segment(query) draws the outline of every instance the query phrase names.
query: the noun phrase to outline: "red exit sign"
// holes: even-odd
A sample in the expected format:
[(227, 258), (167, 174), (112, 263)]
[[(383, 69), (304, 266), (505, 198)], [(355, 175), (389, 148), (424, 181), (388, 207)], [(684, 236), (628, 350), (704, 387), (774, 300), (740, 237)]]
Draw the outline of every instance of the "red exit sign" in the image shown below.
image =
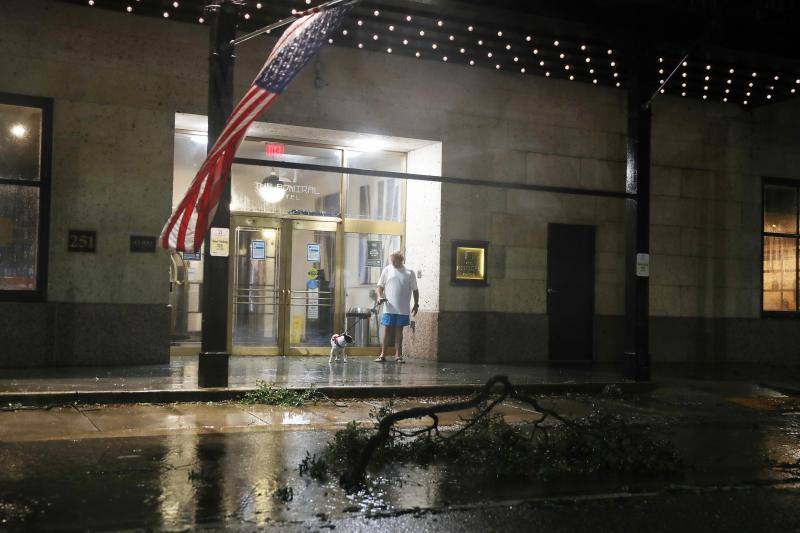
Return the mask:
[(285, 145), (280, 143), (271, 143), (267, 142), (269, 143), (265, 143), (265, 152), (268, 157), (273, 157), (285, 154)]

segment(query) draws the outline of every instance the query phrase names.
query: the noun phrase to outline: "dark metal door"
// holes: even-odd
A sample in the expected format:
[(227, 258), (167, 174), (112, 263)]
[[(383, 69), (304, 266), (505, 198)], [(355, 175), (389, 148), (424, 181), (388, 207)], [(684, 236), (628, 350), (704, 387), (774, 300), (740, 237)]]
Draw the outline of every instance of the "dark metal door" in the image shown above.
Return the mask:
[(593, 357), (594, 288), (595, 278), (595, 227), (583, 225), (548, 224), (548, 270), (547, 309), (549, 317), (549, 357), (551, 361), (591, 361)]

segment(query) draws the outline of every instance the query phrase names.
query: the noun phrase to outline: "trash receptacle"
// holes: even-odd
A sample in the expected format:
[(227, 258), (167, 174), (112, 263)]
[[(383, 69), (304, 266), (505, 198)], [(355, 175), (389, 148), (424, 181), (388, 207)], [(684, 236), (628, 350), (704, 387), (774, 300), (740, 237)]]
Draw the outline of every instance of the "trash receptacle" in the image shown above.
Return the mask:
[(347, 328), (351, 333), (354, 339), (354, 346), (368, 346), (370, 332), (369, 325), (369, 321), (371, 317), (371, 310), (368, 308), (355, 307), (348, 309), (345, 315), (346, 317)]

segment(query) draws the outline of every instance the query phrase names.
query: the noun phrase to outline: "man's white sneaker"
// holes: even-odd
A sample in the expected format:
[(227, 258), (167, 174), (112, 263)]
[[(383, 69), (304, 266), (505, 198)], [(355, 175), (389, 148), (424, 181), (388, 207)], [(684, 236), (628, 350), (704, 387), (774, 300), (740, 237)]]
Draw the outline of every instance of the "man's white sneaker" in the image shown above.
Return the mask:
[(385, 362), (386, 360), (384, 356), (380, 356), (375, 359), (375, 362)]

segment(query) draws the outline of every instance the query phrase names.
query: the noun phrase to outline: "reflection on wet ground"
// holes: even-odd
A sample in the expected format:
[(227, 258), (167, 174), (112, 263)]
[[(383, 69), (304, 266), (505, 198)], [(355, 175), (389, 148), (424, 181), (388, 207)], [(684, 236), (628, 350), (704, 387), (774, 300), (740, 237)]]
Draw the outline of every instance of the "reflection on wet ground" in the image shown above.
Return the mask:
[[(764, 398), (770, 395), (729, 396), (688, 389), (661, 390), (638, 398), (594, 398), (583, 396), (547, 399), (548, 404), (576, 417), (598, 404), (652, 426), (653, 430), (676, 442), (687, 464), (682, 474), (662, 479), (640, 479), (635, 476), (598, 479), (562, 479), (555, 481), (518, 483), (486, 477), (472, 478), (443, 467), (394, 466), (372, 474), (370, 492), (346, 495), (334, 481), (323, 484), (298, 476), (297, 465), (307, 452), (319, 452), (337, 427), (349, 419), (366, 420), (370, 403), (354, 401), (346, 407), (323, 405), (294, 409), (263, 406), (206, 405), (128, 406), (8, 413), (0, 413), (0, 427), (7, 427), (8, 415), (62, 417), (74, 424), (82, 419), (99, 434), (90, 439), (62, 436), (56, 440), (47, 440), (47, 424), (27, 439), (15, 439), (7, 432), (0, 442), (0, 516), (6, 524), (43, 529), (108, 529), (131, 528), (182, 529), (205, 525), (235, 527), (293, 521), (322, 525), (328, 518), (409, 509), (526, 499), (535, 497), (650, 490), (668, 485), (725, 485), (778, 482), (795, 480), (800, 458), (800, 418), (796, 398), (773, 396), (772, 409), (750, 407), (743, 399)], [(504, 407), (507, 415), (521, 421), (532, 414), (513, 405)], [(293, 496), (288, 502), (274, 496), (280, 487), (291, 487)], [(147, 408), (167, 409), (156, 414)], [(167, 427), (169, 433), (154, 434)]]
[[(615, 365), (597, 365), (590, 367), (521, 366), (517, 365), (448, 363), (413, 358), (401, 365), (390, 360), (382, 364), (374, 362), (372, 357), (350, 357), (347, 363), (328, 363), (328, 357), (301, 356), (289, 357), (231, 356), (229, 371), (229, 387), (234, 388), (253, 388), (258, 380), (289, 386), (371, 386), (390, 385), (413, 386), (481, 384), (493, 375), (504, 374), (514, 377), (514, 383), (616, 382), (623, 378)], [(0, 381), (0, 392), (150, 390), (184, 390), (197, 388), (197, 356), (175, 356), (169, 364), (125, 367), (91, 367), (4, 369)]]

